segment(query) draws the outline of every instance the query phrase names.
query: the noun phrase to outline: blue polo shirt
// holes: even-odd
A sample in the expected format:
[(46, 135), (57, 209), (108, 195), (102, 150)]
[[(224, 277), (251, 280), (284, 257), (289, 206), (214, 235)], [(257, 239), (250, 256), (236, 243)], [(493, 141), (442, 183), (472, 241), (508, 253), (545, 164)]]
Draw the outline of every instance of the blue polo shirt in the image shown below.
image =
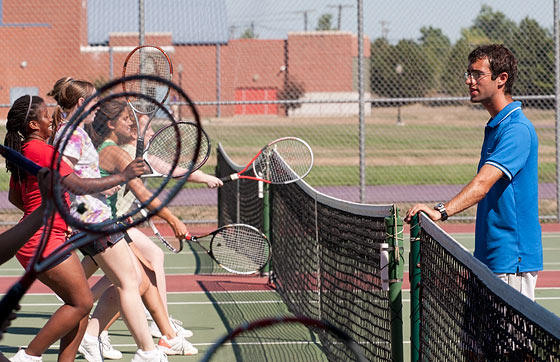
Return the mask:
[(478, 203), (477, 212), (474, 256), (484, 263), (495, 273), (509, 273), (538, 271), (543, 269), (541, 230), (538, 215), (538, 139), (534, 127), (521, 110), (521, 102), (511, 102), (493, 118), (489, 120), (485, 129), (485, 135), (478, 170), (485, 164), (491, 165), (501, 170), (504, 176), (494, 184), (486, 196)]

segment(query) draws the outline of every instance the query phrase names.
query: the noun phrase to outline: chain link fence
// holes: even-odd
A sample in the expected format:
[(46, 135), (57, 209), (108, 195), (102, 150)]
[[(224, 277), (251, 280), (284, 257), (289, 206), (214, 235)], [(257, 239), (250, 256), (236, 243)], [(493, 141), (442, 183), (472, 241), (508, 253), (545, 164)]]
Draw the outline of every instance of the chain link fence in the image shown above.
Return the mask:
[[(120, 74), (125, 56), (143, 39), (145, 43), (162, 46), (169, 54), (175, 68), (173, 78), (197, 103), (214, 146), (220, 142), (233, 161), (244, 165), (265, 143), (283, 136), (296, 136), (308, 141), (315, 153), (315, 166), (305, 180), (321, 192), (346, 200), (371, 203), (396, 203), (403, 209), (415, 202), (448, 201), (475, 175), (488, 112), (469, 102), (463, 76), (469, 52), (477, 45), (496, 42), (506, 44), (518, 58), (519, 77), (514, 87), (514, 99), (523, 101), (525, 113), (536, 126), (540, 142), (539, 167), (540, 218), (557, 221), (557, 53), (554, 28), (557, 0), (534, 3), (490, 0), (474, 4), (435, 2), (345, 0), (333, 3), (320, 0), (280, 1), (227, 0), (185, 1), (143, 0), (144, 17), (139, 16), (139, 4), (135, 1), (116, 4), (109, 0), (65, 1), (45, 0), (40, 15), (31, 5), (4, 0), (0, 33), (2, 40), (0, 118), (5, 120), (8, 106), (23, 93), (45, 96), (58, 78), (68, 75), (101, 84)], [(191, 185), (175, 201), (173, 205), (182, 218), (193, 221), (207, 221), (216, 219), (216, 193), (200, 185)], [(17, 221), (19, 214), (2, 195), (0, 205), (7, 222)], [(180, 119), (182, 106), (170, 96), (169, 107)], [(203, 170), (214, 174), (215, 151)], [(5, 173), (0, 179), (1, 192), (7, 196), (8, 180)], [(474, 210), (468, 210), (455, 219), (474, 219)], [(144, 24), (144, 33), (139, 32), (139, 24)]]

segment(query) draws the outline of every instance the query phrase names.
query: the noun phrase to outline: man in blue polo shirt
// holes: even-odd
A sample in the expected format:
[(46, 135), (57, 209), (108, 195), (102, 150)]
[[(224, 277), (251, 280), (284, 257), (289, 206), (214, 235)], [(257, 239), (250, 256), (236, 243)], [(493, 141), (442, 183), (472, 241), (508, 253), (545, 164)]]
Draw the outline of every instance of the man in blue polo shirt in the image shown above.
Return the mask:
[(520, 102), (514, 102), (511, 96), (512, 87), (517, 74), (517, 63), (513, 54), (505, 46), (497, 44), (478, 47), (470, 53), (468, 59), (469, 63), (464, 82), (469, 88), (471, 102), (482, 104), (491, 117), (486, 126), (477, 176), (447, 203), (439, 203), (433, 208), (423, 204), (416, 204), (407, 211), (405, 221), (410, 222), (412, 216), (423, 210), (433, 221), (444, 220), (478, 203), (477, 212), (474, 256), (485, 264), (501, 279), (534, 301), (537, 272), (543, 269), (541, 231), (538, 214), (538, 141), (536, 132), (532, 124), (523, 113)]

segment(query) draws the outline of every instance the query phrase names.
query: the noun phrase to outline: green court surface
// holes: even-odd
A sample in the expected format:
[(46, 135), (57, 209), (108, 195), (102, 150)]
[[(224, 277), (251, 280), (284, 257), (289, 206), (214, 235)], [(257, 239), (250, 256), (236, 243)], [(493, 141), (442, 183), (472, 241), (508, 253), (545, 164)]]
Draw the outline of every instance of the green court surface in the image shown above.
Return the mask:
[[(211, 271), (218, 274), (214, 283), (195, 283), (198, 287), (192, 290), (170, 291), (168, 297), (170, 315), (184, 322), (184, 327), (192, 330), (195, 334), (190, 340), (199, 350), (199, 355), (190, 357), (182, 356), (170, 356), (169, 361), (199, 361), (212, 343), (225, 333), (245, 322), (263, 318), (290, 314), (278, 294), (264, 285), (260, 290), (244, 291), (238, 289), (242, 282), (232, 282), (232, 276), (223, 272), (210, 261), (207, 256), (187, 246), (181, 254), (175, 255), (166, 251), (166, 270), (169, 276), (184, 281), (185, 286), (195, 273), (199, 274)], [(25, 346), (46, 322), (50, 316), (61, 304), (53, 294), (27, 294), (22, 301), (18, 319), (14, 321), (0, 343), (0, 350), (8, 357), (13, 355), (19, 346)], [(264, 352), (282, 356), (277, 360), (292, 361), (322, 360), (316, 356), (317, 351), (313, 336), (297, 326), (291, 326), (276, 335), (256, 338), (246, 342), (258, 345)], [(110, 336), (114, 347), (123, 352), (123, 361), (129, 361), (136, 350), (134, 342), (121, 319), (110, 329)], [(545, 270), (550, 271), (560, 269), (560, 233), (545, 233), (543, 238), (544, 246)], [(556, 287), (537, 289), (537, 302), (560, 316), (560, 279)], [(402, 292), (403, 310), (404, 361), (410, 361), (410, 324), (409, 320), (410, 306), (410, 298), (408, 290)], [(22, 270), (17, 261), (11, 260), (0, 268), (0, 276), (16, 276), (21, 274)], [(473, 234), (452, 234), (455, 238), (472, 251), (474, 244)], [(43, 361), (55, 361), (57, 345), (53, 345), (43, 357)], [(405, 257), (405, 271), (408, 271), (408, 235), (404, 235)], [(300, 340), (307, 340), (313, 342), (306, 344), (296, 342)], [(79, 353), (76, 360), (85, 361)], [(247, 277), (248, 282), (256, 278)]]

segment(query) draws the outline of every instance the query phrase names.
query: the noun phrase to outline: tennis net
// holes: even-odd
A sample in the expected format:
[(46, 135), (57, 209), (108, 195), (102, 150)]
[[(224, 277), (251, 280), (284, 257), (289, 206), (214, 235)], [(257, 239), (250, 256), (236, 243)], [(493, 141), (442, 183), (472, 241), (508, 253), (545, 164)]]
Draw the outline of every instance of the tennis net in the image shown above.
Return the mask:
[(484, 265), (450, 236), (424, 215), (420, 215), (420, 233), (419, 231), (421, 276), (420, 298), (419, 361), (560, 361), (560, 318), (516, 291), (500, 280)]
[[(364, 205), (342, 201), (320, 193), (302, 181), (286, 185), (270, 185), (270, 237), (272, 244), (271, 279), (291, 313), (328, 321), (346, 332), (361, 345), (367, 360), (392, 361), (397, 353), (392, 350), (398, 344), (398, 351), (402, 352), (402, 318), (400, 306), (400, 289), (398, 293), (398, 308), (392, 302), (388, 288), (383, 286), (383, 273), (382, 248), (386, 246), (388, 238), (388, 223), (396, 222), (397, 215), (393, 205)], [(263, 215), (258, 203), (258, 186), (255, 181), (242, 183), (232, 182), (228, 188), (219, 189), (219, 223), (241, 222), (261, 224)], [(319, 334), (319, 339), (330, 361), (350, 361), (353, 357), (344, 355), (345, 349), (339, 348), (325, 335)], [(242, 169), (230, 161), (223, 149), (218, 148), (217, 176), (223, 176)], [(396, 263), (402, 263), (402, 248), (391, 251), (396, 254)], [(401, 280), (391, 280), (400, 287)], [(399, 337), (394, 337), (395, 331)]]

